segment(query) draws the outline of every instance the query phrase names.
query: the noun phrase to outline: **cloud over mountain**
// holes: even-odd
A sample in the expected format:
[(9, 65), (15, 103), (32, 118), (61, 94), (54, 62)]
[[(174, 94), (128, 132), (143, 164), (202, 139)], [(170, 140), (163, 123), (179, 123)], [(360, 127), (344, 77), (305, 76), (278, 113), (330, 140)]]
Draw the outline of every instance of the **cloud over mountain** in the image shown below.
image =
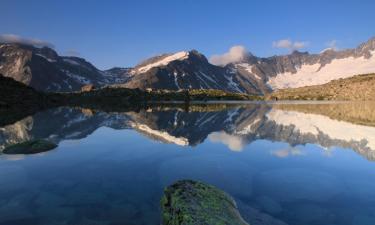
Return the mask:
[(225, 66), (226, 64), (237, 62), (242, 60), (247, 53), (247, 51), (245, 47), (240, 45), (236, 45), (236, 46), (231, 47), (228, 52), (220, 55), (214, 55), (210, 58), (210, 62), (215, 65)]
[(25, 38), (18, 35), (12, 34), (1, 34), (0, 37), (0, 43), (17, 43), (35, 46), (36, 47), (47, 47), (54, 48), (54, 46), (52, 43), (38, 39), (32, 38)]
[(281, 39), (283, 40), (274, 41), (272, 44), (273, 47), (276, 48), (280, 48), (287, 49), (292, 51), (294, 50), (298, 50), (307, 47), (309, 44), (309, 42), (303, 41), (296, 41), (294, 42), (289, 39)]

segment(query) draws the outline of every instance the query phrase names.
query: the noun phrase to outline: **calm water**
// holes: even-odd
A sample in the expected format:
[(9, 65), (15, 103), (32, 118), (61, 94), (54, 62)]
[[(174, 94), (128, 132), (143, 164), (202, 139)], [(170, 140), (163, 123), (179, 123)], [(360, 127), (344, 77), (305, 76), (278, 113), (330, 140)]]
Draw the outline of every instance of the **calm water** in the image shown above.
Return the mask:
[(62, 224), (86, 225), (97, 224), (160, 224), (159, 200), (164, 187), (179, 179), (187, 178), (201, 180), (223, 189), (234, 197), (244, 218), (253, 225), (259, 224), (276, 225), (375, 225), (375, 103), (357, 103), (307, 104), (280, 104), (272, 105), (262, 104), (191, 106), (188, 111), (182, 107), (155, 107), (146, 111), (109, 113), (84, 109), (61, 108), (45, 111), (0, 128), (0, 149), (7, 145), (36, 138), (48, 139), (59, 144), (58, 148), (48, 152), (32, 155), (10, 155), (0, 154), (0, 224)]

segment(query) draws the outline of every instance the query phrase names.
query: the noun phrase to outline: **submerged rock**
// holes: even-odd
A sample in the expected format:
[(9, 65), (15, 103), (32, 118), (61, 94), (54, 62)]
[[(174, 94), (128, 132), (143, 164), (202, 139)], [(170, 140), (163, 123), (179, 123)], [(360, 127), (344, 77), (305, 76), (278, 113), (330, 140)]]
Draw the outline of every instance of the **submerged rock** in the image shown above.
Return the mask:
[(198, 224), (203, 225), (217, 224), (224, 225), (249, 225), (243, 219), (239, 213), (235, 202), (231, 197), (224, 192), (210, 185), (195, 181), (189, 180), (181, 180), (167, 187), (164, 192), (164, 195), (161, 201), (162, 213), (162, 225), (194, 225)]
[(27, 141), (20, 143), (14, 144), (7, 147), (3, 150), (3, 153), (8, 154), (32, 154), (39, 153), (51, 150), (57, 147), (58, 146), (54, 143), (44, 140), (30, 140), (32, 141)]

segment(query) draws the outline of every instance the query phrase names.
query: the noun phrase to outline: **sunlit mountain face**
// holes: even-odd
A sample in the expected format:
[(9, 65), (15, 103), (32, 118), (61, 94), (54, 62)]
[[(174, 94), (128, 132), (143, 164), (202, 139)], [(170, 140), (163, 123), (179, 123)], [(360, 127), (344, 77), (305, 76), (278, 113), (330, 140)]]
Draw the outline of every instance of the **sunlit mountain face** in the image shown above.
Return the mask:
[(245, 220), (252, 224), (304, 225), (327, 224), (371, 224), (375, 219), (374, 211), (375, 165), (375, 102), (321, 102), (239, 103), (226, 103), (153, 105), (137, 111), (100, 109), (74, 108), (65, 107), (46, 110), (0, 127), (0, 152), (8, 145), (36, 139), (47, 139), (59, 145), (55, 150), (31, 155), (16, 155), (0, 154), (0, 224), (93, 224), (98, 221), (102, 224), (158, 224), (160, 220), (159, 201), (164, 187), (179, 179), (197, 179), (216, 186), (228, 192), (236, 201)]

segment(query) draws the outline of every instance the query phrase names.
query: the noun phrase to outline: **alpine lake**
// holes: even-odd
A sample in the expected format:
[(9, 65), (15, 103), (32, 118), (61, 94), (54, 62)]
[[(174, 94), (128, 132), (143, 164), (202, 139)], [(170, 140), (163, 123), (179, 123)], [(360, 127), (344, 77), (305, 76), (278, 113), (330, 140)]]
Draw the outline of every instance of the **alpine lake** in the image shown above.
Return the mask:
[[(182, 104), (154, 105), (138, 111), (105, 110), (62, 107), (43, 111), (0, 127), (0, 225), (23, 225), (30, 224), (53, 225), (80, 225), (161, 224), (160, 202), (164, 188), (178, 180), (185, 179), (197, 180), (220, 188), (233, 197), (243, 218), (252, 225), (375, 225), (375, 102), (301, 102), (212, 102), (187, 105)], [(35, 154), (6, 154), (1, 151), (10, 145), (34, 139), (48, 140), (58, 145), (55, 149)]]

